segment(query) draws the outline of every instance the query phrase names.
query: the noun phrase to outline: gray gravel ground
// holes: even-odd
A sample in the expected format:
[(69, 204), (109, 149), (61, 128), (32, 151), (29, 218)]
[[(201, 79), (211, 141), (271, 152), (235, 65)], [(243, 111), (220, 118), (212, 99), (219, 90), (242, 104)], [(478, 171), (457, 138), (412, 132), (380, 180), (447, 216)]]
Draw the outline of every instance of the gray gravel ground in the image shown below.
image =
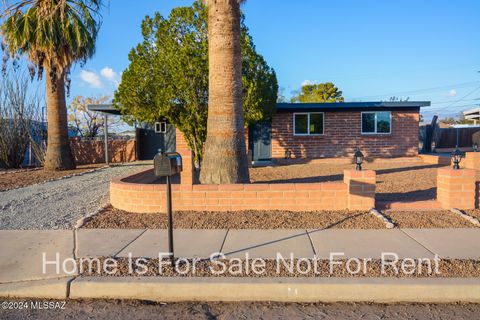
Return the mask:
[(0, 192), (0, 230), (13, 229), (69, 229), (75, 225), (76, 220), (95, 211), (108, 202), (109, 181), (114, 177), (123, 175), (150, 167), (151, 165), (144, 163), (134, 163), (106, 168), (82, 175), (8, 191)]
[(176, 303), (165, 304), (133, 301), (107, 301), (103, 300), (89, 301), (79, 301), (71, 300), (66, 303), (65, 310), (0, 310), (0, 319), (138, 319), (290, 319), (423, 319), (480, 319), (480, 304), (447, 304), (443, 305), (427, 304), (401, 304), (393, 305), (371, 304), (304, 304), (294, 303), (290, 304), (274, 303)]

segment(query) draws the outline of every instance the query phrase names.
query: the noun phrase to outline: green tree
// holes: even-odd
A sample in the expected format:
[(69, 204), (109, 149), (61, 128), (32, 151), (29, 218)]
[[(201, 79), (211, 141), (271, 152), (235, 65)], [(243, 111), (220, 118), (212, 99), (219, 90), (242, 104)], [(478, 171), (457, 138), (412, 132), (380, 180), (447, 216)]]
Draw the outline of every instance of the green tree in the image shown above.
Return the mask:
[[(157, 13), (152, 17), (147, 16), (142, 23), (143, 41), (129, 53), (130, 66), (123, 72), (121, 82), (114, 98), (114, 104), (122, 113), (127, 122), (137, 121), (151, 123), (164, 116), (183, 133), (198, 162), (202, 156), (207, 133), (208, 101), (209, 96), (208, 87), (209, 83), (207, 9), (202, 1), (195, 1), (191, 7), (181, 7), (173, 9), (167, 19)], [(268, 119), (275, 109), (278, 87), (275, 71), (267, 65), (263, 57), (257, 52), (242, 18), (241, 30), (242, 60), (242, 83), (243, 107), (246, 124)]]
[(291, 102), (311, 103), (332, 102), (344, 102), (344, 97), (341, 95), (343, 94), (334, 84), (330, 82), (315, 84), (307, 84), (302, 86), (300, 93), (296, 96), (292, 97)]
[(99, 19), (99, 11), (102, 5), (102, 0), (23, 0), (21, 1), (7, 1), (1, 16), (0, 32), (6, 45), (5, 52), (13, 56), (20, 55), (25, 55), (32, 64), (30, 69), (32, 77), (36, 74), (41, 77), (45, 68), (46, 78), (47, 112), (48, 122), (48, 140), (47, 151), (44, 166), (45, 170), (57, 170), (75, 168), (68, 137), (67, 112), (65, 94), (70, 82), (69, 75), (71, 65), (78, 61), (84, 62), (93, 55), (95, 48), (95, 42), (100, 24)]

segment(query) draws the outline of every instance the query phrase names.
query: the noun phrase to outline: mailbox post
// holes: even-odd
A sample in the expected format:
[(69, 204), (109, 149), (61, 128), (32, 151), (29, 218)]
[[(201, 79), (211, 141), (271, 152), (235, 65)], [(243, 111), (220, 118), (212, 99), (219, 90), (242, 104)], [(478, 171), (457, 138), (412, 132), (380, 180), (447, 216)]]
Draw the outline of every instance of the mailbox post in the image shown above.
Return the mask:
[(173, 224), (172, 205), (171, 182), (171, 177), (178, 174), (182, 171), (182, 159), (179, 153), (175, 152), (169, 152), (165, 153), (160, 149), (158, 153), (154, 158), (154, 172), (156, 177), (166, 177), (166, 208), (168, 216), (168, 231), (169, 251), (172, 267), (174, 267), (174, 257), (173, 234)]

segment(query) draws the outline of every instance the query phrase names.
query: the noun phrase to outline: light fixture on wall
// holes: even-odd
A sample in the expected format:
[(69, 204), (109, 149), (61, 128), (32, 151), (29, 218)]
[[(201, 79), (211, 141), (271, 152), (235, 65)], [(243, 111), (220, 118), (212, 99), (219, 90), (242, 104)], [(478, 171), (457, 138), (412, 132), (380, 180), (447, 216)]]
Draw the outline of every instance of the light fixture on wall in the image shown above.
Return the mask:
[(356, 165), (356, 169), (357, 171), (361, 171), (362, 169), (362, 165), (364, 157), (363, 153), (358, 149), (357, 150), (354, 155), (354, 161)]
[(451, 158), (454, 165), (453, 164), (453, 169), (457, 170), (461, 168), (460, 167), (459, 165), (461, 161), (465, 156), (465, 153), (461, 152), (457, 146), (454, 151), (451, 154)]

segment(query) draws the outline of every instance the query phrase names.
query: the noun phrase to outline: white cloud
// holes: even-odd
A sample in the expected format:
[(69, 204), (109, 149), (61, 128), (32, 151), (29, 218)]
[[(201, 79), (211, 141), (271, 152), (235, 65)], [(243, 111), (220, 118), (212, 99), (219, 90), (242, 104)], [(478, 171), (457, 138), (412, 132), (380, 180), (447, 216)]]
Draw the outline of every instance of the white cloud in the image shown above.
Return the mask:
[(448, 94), (449, 97), (453, 97), (457, 96), (457, 91), (455, 89), (451, 89)]
[(101, 71), (100, 74), (105, 78), (113, 82), (117, 82), (118, 80), (118, 75), (112, 68), (108, 67), (104, 67)]
[(90, 71), (82, 70), (80, 74), (81, 79), (92, 87), (95, 88), (102, 88), (103, 86), (101, 79), (99, 77), (96, 72)]
[(313, 85), (317, 83), (317, 81), (315, 80), (304, 80), (301, 85), (302, 87), (308, 85)]

